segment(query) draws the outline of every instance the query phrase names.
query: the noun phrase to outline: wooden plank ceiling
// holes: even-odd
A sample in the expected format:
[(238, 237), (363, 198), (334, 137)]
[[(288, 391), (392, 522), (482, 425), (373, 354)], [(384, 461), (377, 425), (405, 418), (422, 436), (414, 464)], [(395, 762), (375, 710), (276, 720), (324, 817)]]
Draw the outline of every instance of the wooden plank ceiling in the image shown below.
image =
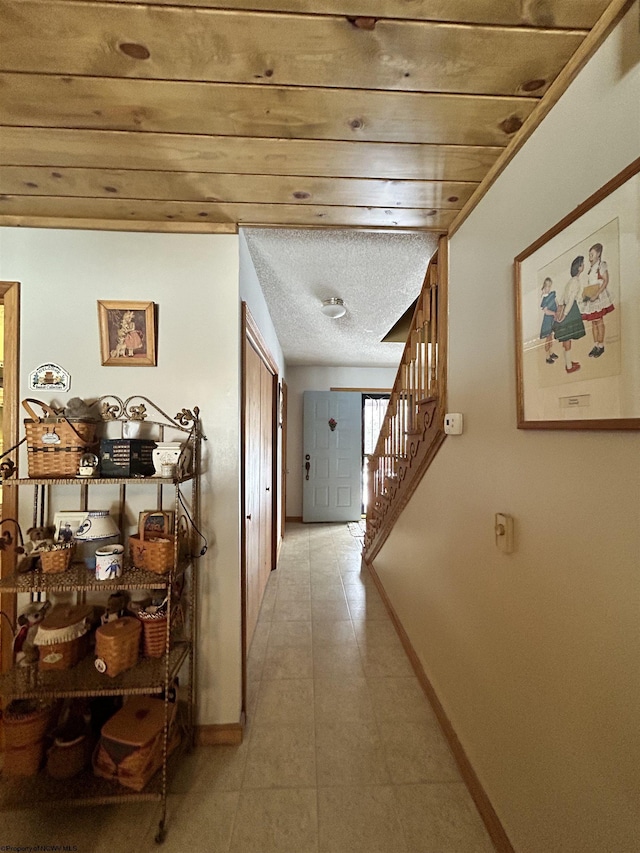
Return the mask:
[(229, 232), (242, 225), (446, 230), (607, 7), (610, 0), (310, 0), (4, 0), (0, 6), (0, 224)]

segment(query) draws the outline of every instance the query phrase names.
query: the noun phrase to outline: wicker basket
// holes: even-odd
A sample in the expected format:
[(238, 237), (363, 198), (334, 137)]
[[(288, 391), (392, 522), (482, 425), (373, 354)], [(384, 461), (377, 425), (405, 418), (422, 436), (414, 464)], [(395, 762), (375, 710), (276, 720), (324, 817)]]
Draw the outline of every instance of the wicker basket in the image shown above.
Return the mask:
[(31, 776), (37, 774), (44, 757), (44, 736), (51, 722), (52, 706), (35, 700), (16, 700), (10, 704), (3, 714), (5, 746), (3, 772), (8, 776)]
[(137, 615), (142, 625), (142, 646), (144, 657), (158, 658), (164, 655), (166, 647), (167, 618), (166, 614), (159, 616), (155, 614), (148, 614), (140, 611)]
[(145, 538), (143, 529), (139, 535), (133, 535), (129, 537), (129, 544), (131, 560), (134, 566), (160, 575), (167, 573), (173, 567), (174, 557), (174, 535), (168, 535), (158, 538)]
[[(63, 478), (76, 476), (81, 457), (95, 444), (96, 422), (72, 420), (57, 415), (49, 406), (37, 400), (28, 398), (21, 403), (31, 418), (24, 421), (28, 455), (28, 473), (31, 478)], [(46, 417), (39, 417), (31, 407), (31, 403), (41, 406)]]
[(54, 607), (39, 626), (33, 643), (39, 647), (39, 670), (60, 670), (69, 669), (76, 665), (89, 651), (89, 620), (93, 613), (93, 607), (89, 605), (60, 605)]
[[(108, 720), (103, 727), (93, 758), (94, 775), (118, 782), (125, 787), (138, 791), (142, 790), (157, 770), (162, 766), (165, 713), (164, 702), (157, 698), (145, 696), (135, 696), (128, 699), (121, 710)], [(179, 727), (175, 725), (176, 705), (169, 705), (169, 735), (166, 754), (171, 753), (179, 743)]]
[(56, 548), (39, 552), (42, 566), (42, 572), (50, 574), (64, 572), (69, 566), (73, 557), (74, 545)]
[(54, 778), (62, 780), (71, 778), (81, 772), (91, 762), (92, 744), (87, 734), (83, 734), (71, 741), (64, 741), (57, 737), (48, 751), (46, 767), (47, 773)]
[(142, 626), (140, 620), (134, 617), (126, 616), (104, 624), (96, 632), (96, 641), (95, 648), (96, 658), (95, 665), (98, 671), (113, 677), (135, 665), (138, 659)]
[(6, 749), (16, 749), (34, 744), (42, 740), (50, 723), (52, 709), (50, 705), (40, 703), (36, 700), (19, 700), (11, 703), (3, 713), (4, 735)]

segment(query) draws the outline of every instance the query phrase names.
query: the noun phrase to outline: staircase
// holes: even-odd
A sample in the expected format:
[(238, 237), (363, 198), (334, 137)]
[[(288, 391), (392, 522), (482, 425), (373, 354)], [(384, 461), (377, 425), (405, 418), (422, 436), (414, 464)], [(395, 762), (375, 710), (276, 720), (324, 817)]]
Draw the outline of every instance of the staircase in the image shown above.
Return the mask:
[(374, 452), (367, 457), (369, 490), (364, 545), (364, 557), (370, 563), (380, 549), (444, 440), (443, 422), (445, 407), (445, 390), (447, 298), (446, 293), (448, 245), (446, 237), (442, 237), (437, 251), (429, 265), (415, 310), (410, 331), (396, 377), (381, 432)]

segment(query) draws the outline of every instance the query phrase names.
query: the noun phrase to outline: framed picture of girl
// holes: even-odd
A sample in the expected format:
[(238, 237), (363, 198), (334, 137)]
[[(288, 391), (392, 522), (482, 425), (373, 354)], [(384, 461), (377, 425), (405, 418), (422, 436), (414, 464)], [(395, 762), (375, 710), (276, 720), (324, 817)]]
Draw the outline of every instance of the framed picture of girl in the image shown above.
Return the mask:
[(567, 429), (640, 429), (640, 327), (636, 308), (640, 299), (640, 157), (515, 258), (516, 360), (518, 428)]
[(116, 301), (98, 300), (98, 311), (102, 366), (156, 366), (156, 340), (155, 307), (154, 302)]

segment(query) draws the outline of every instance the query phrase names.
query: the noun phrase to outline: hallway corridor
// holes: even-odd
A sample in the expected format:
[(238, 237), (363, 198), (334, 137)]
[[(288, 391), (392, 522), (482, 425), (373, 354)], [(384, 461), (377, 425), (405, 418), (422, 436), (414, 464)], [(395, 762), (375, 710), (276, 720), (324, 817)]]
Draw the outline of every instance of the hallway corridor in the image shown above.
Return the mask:
[(199, 748), (184, 761), (169, 798), (167, 839), (162, 847), (155, 846), (156, 814), (152, 804), (0, 814), (0, 844), (76, 845), (77, 853), (124, 853), (156, 849), (171, 853), (490, 853), (493, 849), (372, 580), (360, 568), (360, 542), (344, 524), (288, 525), (278, 568), (270, 577), (250, 655), (248, 678), (248, 719), (244, 743), (239, 747)]
[[(231, 798), (228, 834), (216, 850), (232, 853), (484, 853), (493, 849), (371, 578), (361, 572), (360, 543), (344, 524), (289, 525), (277, 571), (271, 574), (250, 654), (248, 678), (248, 729), (242, 755), (225, 769), (240, 778), (238, 793)], [(189, 836), (197, 850), (197, 834)]]

